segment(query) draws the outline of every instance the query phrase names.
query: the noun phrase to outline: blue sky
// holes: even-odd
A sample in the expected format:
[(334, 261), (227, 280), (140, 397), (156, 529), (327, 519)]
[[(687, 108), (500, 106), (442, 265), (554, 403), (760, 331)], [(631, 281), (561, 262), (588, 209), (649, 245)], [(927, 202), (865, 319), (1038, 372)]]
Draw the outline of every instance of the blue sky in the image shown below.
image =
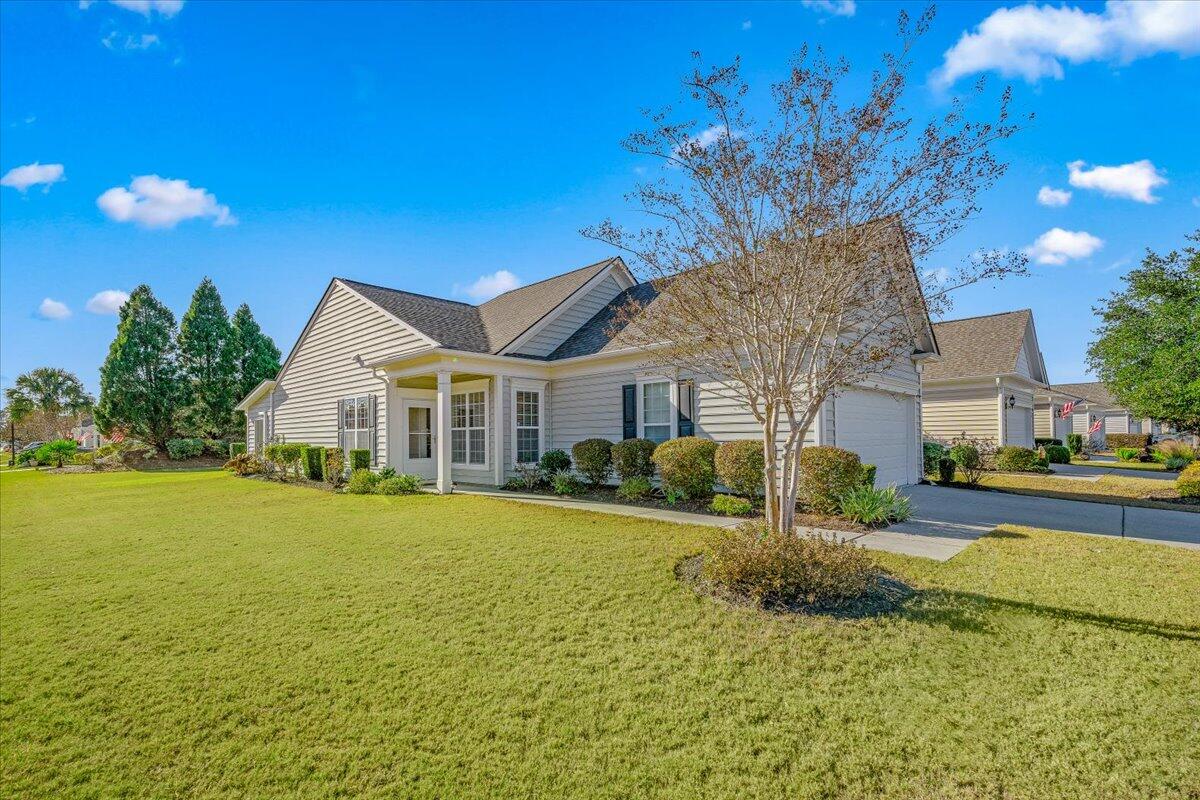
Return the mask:
[[(318, 4), (320, 3), (76, 2), (0, 3), (0, 339), (0, 372), (5, 386), (19, 373), (45, 364), (71, 369), (94, 391), (117, 317), (86, 310), (94, 295), (147, 283), (180, 316), (203, 275), (214, 278), (230, 310), (245, 301), (286, 354), (332, 275), (466, 300), (471, 283), (502, 270), (527, 283), (608, 256), (608, 248), (580, 237), (578, 229), (608, 216), (636, 224), (623, 198), (649, 163), (622, 152), (618, 142), (640, 124), (640, 109), (673, 102), (696, 49), (712, 64), (741, 55), (748, 80), (761, 89), (780, 76), (802, 42), (819, 43), (866, 71), (892, 41), (896, 12), (919, 4), (820, 2), (800, 4)], [(948, 96), (985, 73), (1014, 85), (1016, 108), (1037, 114), (1034, 124), (998, 150), (1011, 171), (985, 198), (979, 218), (922, 268), (946, 267), (979, 248), (1027, 248), (1046, 235), (1032, 277), (961, 291), (952, 317), (1032, 307), (1052, 381), (1085, 380), (1084, 351), (1094, 324), (1091, 308), (1149, 248), (1177, 248), (1200, 223), (1200, 166), (1195, 137), (1200, 125), (1200, 5), (1071, 3), (1034, 6), (960, 2), (943, 4), (919, 51), (908, 111), (920, 121), (945, 109)], [(1039, 204), (1041, 187), (1072, 193), (1066, 205)], [(111, 311), (115, 295), (100, 295), (91, 308)]]

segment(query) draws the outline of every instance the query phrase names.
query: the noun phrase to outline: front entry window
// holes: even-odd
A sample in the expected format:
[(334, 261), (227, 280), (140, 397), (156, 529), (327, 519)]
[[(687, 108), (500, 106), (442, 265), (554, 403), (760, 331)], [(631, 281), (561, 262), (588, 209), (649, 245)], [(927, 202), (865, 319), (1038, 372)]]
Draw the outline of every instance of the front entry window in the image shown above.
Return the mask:
[(453, 394), (451, 398), (451, 462), (457, 464), (486, 465), (486, 427), (485, 412), (486, 406), (485, 391), (475, 391), (467, 393)]
[(516, 460), (518, 464), (534, 463), (539, 460), (541, 453), (541, 445), (540, 392), (531, 390), (517, 390), (515, 394), (515, 400)]
[(420, 459), (428, 459), (432, 457), (432, 410), (427, 407), (409, 406), (408, 411), (408, 458), (413, 460)]

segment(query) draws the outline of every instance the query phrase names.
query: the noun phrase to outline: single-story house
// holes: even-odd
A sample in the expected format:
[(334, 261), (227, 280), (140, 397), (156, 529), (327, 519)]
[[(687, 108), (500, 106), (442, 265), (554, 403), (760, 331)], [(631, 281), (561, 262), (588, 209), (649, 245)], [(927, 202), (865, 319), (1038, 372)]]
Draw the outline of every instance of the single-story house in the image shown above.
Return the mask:
[(72, 438), (78, 443), (81, 448), (95, 450), (104, 444), (104, 438), (100, 433), (91, 416), (83, 416), (72, 430)]
[(1076, 406), (1074, 432), (1086, 434), (1089, 424), (1102, 419), (1101, 429), (1093, 436), (1092, 445), (1099, 448), (1105, 445), (1104, 434), (1139, 434), (1146, 433), (1157, 435), (1168, 433), (1161, 424), (1151, 419), (1137, 418), (1126, 408), (1119, 404), (1103, 382), (1096, 381), (1082, 383), (1054, 384), (1051, 389), (1076, 396), (1084, 401)]
[(1032, 312), (1028, 309), (936, 323), (933, 327), (940, 358), (928, 361), (922, 368), (922, 423), (924, 438), (945, 442), (964, 436), (1003, 445), (1033, 446), (1035, 431), (1034, 414), (1035, 394), (1046, 389), (1046, 371), (1038, 343)]
[[(509, 291), (477, 306), (341, 278), (332, 279), (274, 381), (260, 383), (237, 407), (247, 414), (247, 444), (253, 452), (270, 440), (371, 450), (374, 466), (423, 475), (445, 493), (456, 483), (502, 485), (519, 465), (534, 462), (549, 448), (567, 450), (585, 438), (625, 439), (639, 436), (659, 442), (691, 434), (719, 441), (758, 438), (762, 434), (750, 411), (720, 385), (683, 365), (669, 370), (647, 366), (643, 354), (610, 335), (618, 311), (633, 297), (646, 304), (657, 295), (652, 284), (637, 282), (621, 258), (614, 257)], [(877, 483), (911, 484), (921, 479), (918, 363), (936, 352), (927, 314), (911, 322), (914, 355), (868, 385), (848, 387), (825, 405), (807, 441), (849, 448), (877, 467)]]
[[(1053, 386), (1038, 392), (1035, 397), (1035, 438), (1055, 439), (1065, 443), (1067, 433), (1076, 432), (1076, 416), (1080, 416), (1079, 425), (1083, 426), (1079, 432), (1085, 435), (1094, 418), (1088, 418), (1089, 405), (1087, 400), (1077, 395), (1063, 391), (1057, 387)], [(1073, 412), (1064, 417), (1062, 412), (1068, 403), (1072, 404)]]

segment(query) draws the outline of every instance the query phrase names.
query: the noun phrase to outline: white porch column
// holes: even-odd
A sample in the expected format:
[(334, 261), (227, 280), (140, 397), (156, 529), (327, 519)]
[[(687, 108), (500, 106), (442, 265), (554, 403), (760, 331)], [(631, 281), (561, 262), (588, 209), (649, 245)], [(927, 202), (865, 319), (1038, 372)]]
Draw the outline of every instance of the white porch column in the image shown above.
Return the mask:
[(436, 486), (441, 494), (452, 493), (451, 460), (450, 408), (451, 400), (451, 373), (447, 371), (437, 371), (437, 424), (436, 430), (437, 474)]
[(505, 416), (505, 395), (502, 374), (496, 373), (493, 377), (493, 389), (491, 395), (493, 399), (493, 432), (494, 436), (493, 453), (494, 479), (497, 486), (504, 484), (505, 469), (504, 458), (504, 431), (506, 430), (507, 420)]

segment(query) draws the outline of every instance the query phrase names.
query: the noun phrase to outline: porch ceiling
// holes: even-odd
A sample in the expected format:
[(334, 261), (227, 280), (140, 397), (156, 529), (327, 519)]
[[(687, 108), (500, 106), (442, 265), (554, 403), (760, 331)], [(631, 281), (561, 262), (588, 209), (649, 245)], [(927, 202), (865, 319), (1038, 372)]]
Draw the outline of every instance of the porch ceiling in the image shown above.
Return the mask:
[[(437, 389), (437, 377), (435, 371), (427, 374), (405, 377), (396, 379), (395, 384), (398, 388), (427, 389), (433, 390)], [(492, 378), (492, 375), (465, 372), (453, 372), (451, 376), (451, 384)]]

